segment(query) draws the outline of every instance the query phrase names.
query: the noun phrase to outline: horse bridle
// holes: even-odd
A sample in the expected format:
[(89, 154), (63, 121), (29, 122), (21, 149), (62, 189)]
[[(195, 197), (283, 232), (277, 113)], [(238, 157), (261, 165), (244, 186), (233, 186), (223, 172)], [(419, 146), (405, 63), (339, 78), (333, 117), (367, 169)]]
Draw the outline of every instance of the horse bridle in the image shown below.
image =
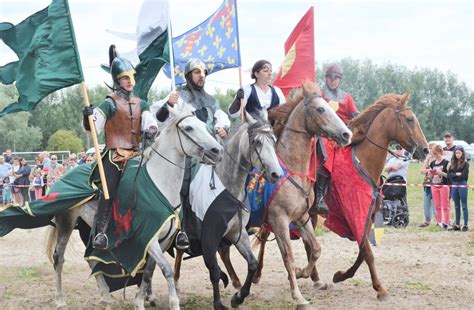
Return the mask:
[[(304, 99), (304, 131), (302, 130), (297, 129), (293, 128), (282, 122), (278, 121), (279, 125), (280, 124), (287, 129), (293, 132), (305, 134), (307, 134), (311, 136), (315, 136), (309, 132), (308, 127), (308, 123), (307, 116), (308, 114), (315, 125), (322, 131), (323, 131), (322, 127), (315, 121), (313, 116), (310, 112), (310, 108), (309, 104), (313, 99), (317, 98), (321, 98), (321, 96), (317, 94), (314, 94), (309, 97)], [(316, 109), (318, 108), (313, 108)]]
[[(178, 121), (175, 126), (176, 126), (181, 149), (184, 155), (188, 157), (192, 157), (188, 154), (187, 154), (185, 150), (183, 145), (182, 140), (180, 133), (181, 133), (194, 144), (198, 147), (199, 151), (202, 152), (202, 161), (205, 156), (205, 152), (203, 152), (204, 148), (197, 142), (188, 134), (181, 128), (179, 126), (180, 123), (187, 118), (196, 116), (194, 115), (196, 114), (192, 113), (190, 114), (185, 116), (178, 120)], [(164, 159), (168, 162), (177, 167), (184, 170), (185, 168), (173, 162), (164, 156), (155, 149), (152, 144), (151, 148), (155, 153)]]
[(411, 159), (416, 151), (418, 145), (413, 139), (407, 128), (404, 125), (400, 118), (401, 111), (402, 112), (406, 110), (411, 110), (411, 107), (407, 107), (402, 109), (398, 109), (391, 107), (386, 107), (386, 109), (393, 109), (395, 113), (397, 120), (397, 126), (401, 126), (404, 130), (406, 133), (409, 139), (412, 144), (412, 151), (409, 156), (401, 156), (396, 154), (392, 151), (389, 149), (378, 144), (369, 138), (367, 134), (373, 122), (377, 117), (380, 113), (377, 114), (371, 121), (367, 129), (367, 132), (362, 132), (364, 133), (364, 137), (372, 144), (377, 147), (388, 152), (393, 156), (399, 159), (406, 161)]
[[(258, 127), (255, 125), (251, 125), (247, 128), (247, 132), (249, 140), (249, 146), (248, 157), (250, 161), (250, 167), (254, 167), (252, 159), (252, 151), (254, 150), (257, 155), (257, 159), (263, 168), (262, 172), (265, 172), (265, 167), (259, 151), (254, 142), (257, 134), (261, 134), (268, 138), (275, 143), (275, 141), (272, 136), (272, 131), (270, 126), (266, 124), (263, 126)], [(245, 167), (232, 157), (232, 155), (228, 152), (226, 148), (224, 148), (225, 154), (235, 163), (239, 166), (239, 168), (245, 171), (248, 171), (248, 168)], [(264, 130), (268, 128), (270, 130)]]

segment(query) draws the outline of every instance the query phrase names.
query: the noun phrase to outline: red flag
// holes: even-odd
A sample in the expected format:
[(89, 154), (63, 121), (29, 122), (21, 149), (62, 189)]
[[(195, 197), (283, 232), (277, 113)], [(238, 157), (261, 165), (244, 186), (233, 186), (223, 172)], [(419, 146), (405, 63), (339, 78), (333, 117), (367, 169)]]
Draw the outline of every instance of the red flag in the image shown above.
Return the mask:
[(299, 22), (286, 41), (284, 46), (285, 50), (285, 59), (273, 83), (272, 84), (281, 88), (285, 96), (287, 96), (291, 89), (294, 88), (300, 87), (304, 80), (309, 80), (315, 82), (315, 68), (314, 45), (314, 8), (312, 6)]

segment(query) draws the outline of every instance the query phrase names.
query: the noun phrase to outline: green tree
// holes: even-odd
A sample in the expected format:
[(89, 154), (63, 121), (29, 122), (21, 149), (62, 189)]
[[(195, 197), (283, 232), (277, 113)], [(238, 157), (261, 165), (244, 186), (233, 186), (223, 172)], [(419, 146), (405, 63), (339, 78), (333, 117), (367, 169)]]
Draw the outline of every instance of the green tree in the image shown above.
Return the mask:
[[(459, 80), (456, 76), (449, 72), (442, 72), (436, 69), (417, 68), (412, 69), (402, 66), (390, 64), (376, 65), (370, 60), (357, 60), (346, 58), (339, 61), (344, 70), (344, 77), (341, 83), (341, 88), (352, 94), (358, 107), (362, 111), (379, 97), (387, 93), (401, 93), (410, 92), (411, 96), (409, 104), (417, 116), (428, 140), (440, 140), (444, 131), (450, 131), (454, 133), (457, 139), (461, 139), (470, 142), (474, 141), (474, 135), (472, 121), (472, 113), (474, 109), (473, 91), (468, 89), (467, 85)], [(316, 75), (317, 81), (324, 81), (323, 72), (324, 65), (318, 67)]]
[[(38, 151), (42, 149), (41, 141), (42, 139), (42, 131), (39, 127), (33, 126), (28, 126), (28, 122), (31, 114), (27, 112), (19, 112), (21, 113), (10, 114), (0, 118), (0, 144), (0, 151), (4, 152), (7, 148), (11, 148), (14, 151), (20, 152), (31, 151)], [(4, 107), (8, 104), (15, 101), (15, 99), (18, 95), (15, 87), (11, 85), (8, 86), (0, 85), (0, 108)]]
[(70, 130), (60, 129), (51, 136), (48, 140), (48, 150), (55, 151), (69, 151), (75, 153), (79, 152), (83, 149), (83, 145), (82, 141), (74, 132)]

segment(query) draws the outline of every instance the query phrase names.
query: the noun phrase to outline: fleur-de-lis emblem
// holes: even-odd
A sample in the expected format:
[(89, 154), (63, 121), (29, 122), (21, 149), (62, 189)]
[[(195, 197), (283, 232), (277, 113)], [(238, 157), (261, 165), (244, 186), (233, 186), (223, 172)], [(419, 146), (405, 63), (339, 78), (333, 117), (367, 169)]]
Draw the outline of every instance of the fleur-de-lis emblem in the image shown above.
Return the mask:
[(231, 47), (235, 50), (238, 50), (238, 42), (236, 37), (235, 36), (234, 41), (231, 46), (233, 46)]
[(206, 35), (207, 35), (212, 38), (214, 34), (215, 30), (215, 27), (211, 26), (206, 30)]
[(233, 28), (231, 27), (229, 27), (226, 32), (225, 35), (227, 38), (228, 39), (229, 39), (233, 31)]
[(180, 54), (181, 56), (181, 57), (185, 58), (189, 58), (191, 55), (191, 51), (189, 50), (185, 50), (184, 52)]
[(207, 50), (207, 46), (205, 45), (203, 45), (198, 51), (198, 53), (202, 58), (203, 56)]
[(206, 60), (206, 62), (213, 62), (214, 61), (214, 57), (210, 55), (209, 55)]
[(216, 63), (210, 62), (212, 63), (207, 63), (207, 66), (209, 70), (209, 72), (212, 72), (214, 70), (215, 64)]
[(175, 77), (177, 74), (178, 76), (181, 71), (180, 70), (180, 66), (179, 65), (175, 65), (174, 72)]
[(232, 57), (228, 57), (227, 60), (228, 64), (234, 64), (235, 63), (235, 59)]
[(213, 43), (213, 45), (214, 45), (216, 49), (218, 49), (221, 42), (221, 39), (217, 34), (216, 37)]
[(221, 17), (220, 23), (219, 23), (221, 28), (225, 28), (224, 27), (228, 18), (228, 16), (224, 15), (222, 16)]
[(222, 58), (223, 54), (225, 53), (226, 49), (225, 47), (221, 47), (217, 53), (220, 58)]
[(177, 45), (180, 49), (184, 43), (185, 45), (187, 41), (185, 36), (184, 35), (181, 39), (176, 42)]

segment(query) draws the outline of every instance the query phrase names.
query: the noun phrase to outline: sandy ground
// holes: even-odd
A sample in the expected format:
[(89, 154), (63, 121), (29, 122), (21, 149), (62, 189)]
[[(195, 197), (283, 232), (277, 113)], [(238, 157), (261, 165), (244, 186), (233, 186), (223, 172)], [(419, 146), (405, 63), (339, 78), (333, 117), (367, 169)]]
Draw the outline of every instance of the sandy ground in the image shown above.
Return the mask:
[[(335, 309), (418, 309), (423, 308), (446, 309), (474, 309), (474, 236), (472, 232), (445, 232), (433, 227), (426, 230), (410, 227), (406, 229), (387, 229), (382, 244), (373, 248), (381, 281), (391, 295), (389, 301), (379, 302), (372, 287), (367, 266), (363, 264), (354, 278), (334, 285), (331, 290), (323, 291), (313, 289), (310, 279), (299, 279), (299, 284), (303, 294), (314, 308)], [(44, 252), (45, 227), (34, 230), (16, 230), (0, 240), (0, 309), (54, 309), (54, 272)], [(287, 277), (276, 242), (270, 242), (267, 246), (267, 252), (262, 280), (258, 285), (253, 286), (251, 295), (240, 309), (289, 309), (293, 308)], [(83, 248), (76, 231), (67, 252), (64, 276), (64, 285), (68, 306), (72, 309), (99, 309), (99, 295), (94, 278), (89, 277), (89, 269), (82, 257)], [(207, 271), (201, 258), (183, 261), (181, 288), (181, 303), (183, 309), (212, 309), (212, 291)], [(356, 244), (331, 233), (326, 233), (318, 238), (322, 246), (322, 254), (317, 266), (323, 281), (330, 282), (335, 271), (348, 268), (356, 258), (358, 250)], [(136, 287), (127, 289), (123, 300), (123, 291), (114, 292), (113, 309), (132, 309)], [(154, 290), (160, 301), (159, 308), (167, 308), (167, 292), (163, 276), (157, 271), (154, 276)], [(245, 276), (246, 264), (235, 250), (232, 254), (237, 271), (242, 280)], [(292, 241), (299, 267), (305, 263), (305, 255), (301, 241)], [(230, 284), (226, 289), (222, 288), (223, 300), (230, 307), (230, 299), (235, 290)]]

